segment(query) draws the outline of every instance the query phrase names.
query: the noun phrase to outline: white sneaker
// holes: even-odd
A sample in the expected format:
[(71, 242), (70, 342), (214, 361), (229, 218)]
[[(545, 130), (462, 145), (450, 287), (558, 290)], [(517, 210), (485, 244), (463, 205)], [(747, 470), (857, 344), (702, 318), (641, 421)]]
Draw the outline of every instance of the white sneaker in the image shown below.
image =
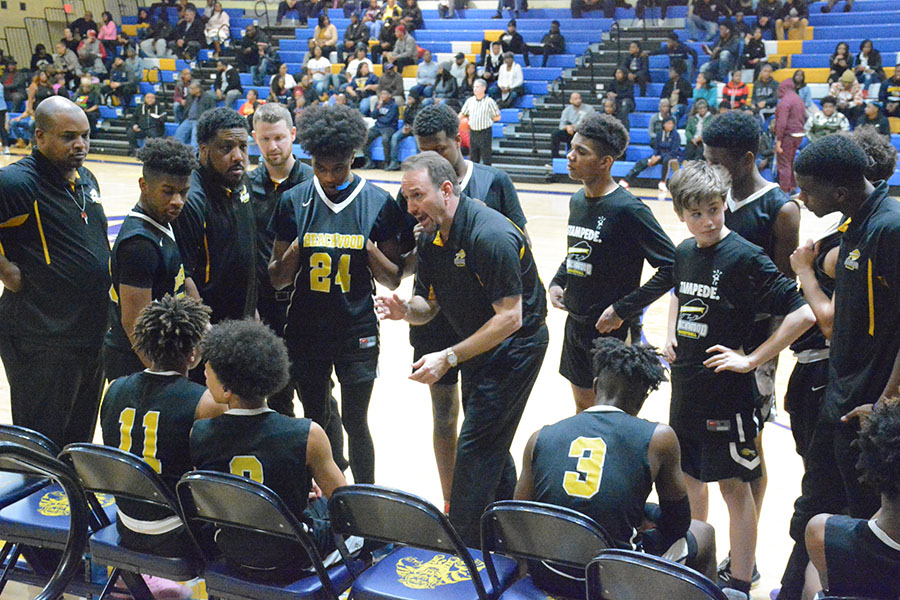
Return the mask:
[(658, 185), (658, 190), (663, 193), (667, 193), (668, 191), (667, 185), (664, 181), (660, 181)]

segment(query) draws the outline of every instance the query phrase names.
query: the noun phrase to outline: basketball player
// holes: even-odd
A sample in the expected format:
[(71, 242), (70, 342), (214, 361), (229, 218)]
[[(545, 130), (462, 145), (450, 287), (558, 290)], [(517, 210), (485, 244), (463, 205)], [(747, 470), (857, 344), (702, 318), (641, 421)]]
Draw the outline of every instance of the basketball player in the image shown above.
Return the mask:
[[(636, 418), (648, 395), (667, 379), (655, 349), (640, 344), (628, 345), (614, 337), (600, 337), (593, 342), (592, 364), (595, 404), (576, 415), (535, 432), (526, 444), (522, 471), (515, 492), (516, 500), (533, 500), (574, 509), (594, 519), (611, 536), (616, 548), (635, 549), (681, 561), (711, 577), (715, 576), (715, 538), (711, 525), (691, 519), (690, 506), (680, 460), (680, 447), (675, 433), (669, 426)], [(529, 570), (540, 589), (570, 597), (584, 597), (585, 586), (583, 573), (578, 576), (532, 563)], [(654, 530), (641, 532), (645, 522), (645, 503), (654, 484), (659, 498), (659, 511)]]
[[(341, 420), (348, 433), (350, 466), (356, 483), (374, 483), (374, 449), (366, 415), (377, 371), (379, 348), (378, 321), (374, 311), (372, 273), (369, 266), (369, 246), (396, 265), (401, 262), (397, 240), (405, 219), (398, 206), (388, 194), (350, 171), (354, 155), (366, 140), (367, 129), (360, 113), (344, 105), (312, 107), (304, 110), (298, 122), (300, 143), (311, 156), (314, 178), (301, 183), (282, 196), (270, 223), (275, 238), (269, 270), (272, 284), (276, 290), (294, 285), (284, 336), (291, 357), (292, 379), (300, 394), (305, 415), (322, 425), (330, 435), (336, 435), (340, 428), (331, 429), (328, 422), (334, 417), (329, 400), (331, 375), (335, 370), (341, 386)], [(331, 439), (333, 448), (340, 448), (337, 437)], [(384, 280), (385, 285), (396, 287), (396, 282)]]
[(187, 197), (191, 172), (197, 165), (193, 149), (170, 138), (149, 139), (136, 155), (143, 164), (142, 175), (138, 181), (141, 191), (140, 200), (126, 217), (114, 244), (109, 267), (112, 283), (110, 290), (110, 327), (105, 339), (103, 352), (105, 375), (108, 380), (138, 372), (151, 365), (148, 357), (140, 357), (133, 349), (133, 329), (137, 317), (146, 306), (168, 294), (178, 297), (187, 294), (199, 300), (199, 295), (192, 278), (186, 275), (171, 223), (180, 215)]
[[(288, 354), (283, 341), (262, 323), (245, 320), (218, 324), (208, 331), (202, 343), (207, 385), (216, 403), (228, 409), (221, 417), (196, 423), (190, 435), (190, 456), (196, 468), (240, 475), (266, 485), (278, 495), (295, 516), (307, 525), (322, 557), (336, 548), (334, 538), (328, 525), (324, 500), (319, 499), (310, 506), (309, 499), (313, 486), (312, 477), (326, 499), (347, 482), (333, 459), (327, 436), (321, 427), (307, 418), (293, 418), (278, 413), (267, 407), (266, 397), (284, 387), (289, 379)], [(252, 576), (266, 581), (283, 582), (296, 580), (309, 564), (301, 558), (306, 554), (292, 542), (277, 543), (269, 536), (260, 536), (223, 527), (215, 540), (228, 561)]]
[[(459, 132), (459, 116), (445, 104), (423, 107), (417, 114), (412, 128), (420, 151), (434, 151), (450, 162), (457, 174), (463, 195), (483, 202), (489, 207), (502, 213), (528, 237), (525, 218), (513, 183), (507, 174), (493, 167), (466, 160), (461, 151), (461, 138)], [(445, 512), (448, 512), (457, 443), (458, 417), (460, 406), (458, 384), (459, 368), (452, 368), (437, 382), (429, 386), (433, 411), (433, 445), (445, 503)], [(444, 315), (440, 313), (431, 321), (423, 326), (410, 326), (410, 342), (414, 349), (414, 363), (425, 355), (451, 346), (460, 341)], [(415, 247), (413, 232), (417, 221), (407, 213), (409, 224), (401, 238), (401, 251), (407, 253)], [(396, 198), (403, 211), (407, 211), (407, 203), (400, 189)], [(415, 254), (408, 254), (411, 270), (415, 269)]]
[[(162, 478), (164, 483), (174, 492), (177, 481), (192, 468), (189, 451), (189, 435), (195, 421), (218, 416), (224, 412), (204, 386), (191, 382), (187, 377), (188, 370), (199, 358), (197, 347), (209, 323), (210, 309), (191, 297), (166, 295), (143, 308), (133, 327), (132, 338), (136, 352), (151, 364), (149, 368), (117, 379), (110, 384), (103, 401), (100, 418), (104, 443), (143, 458)], [(117, 498), (118, 516), (116, 526), (124, 546), (134, 550), (172, 556), (183, 556), (186, 532), (179, 519), (163, 508), (121, 498)]]
[[(298, 184), (312, 177), (312, 168), (293, 157), (292, 150), (296, 132), (290, 112), (282, 104), (268, 103), (260, 106), (253, 115), (253, 137), (259, 147), (261, 155), (260, 165), (248, 176), (251, 201), (256, 220), (257, 245), (256, 250), (256, 269), (258, 290), (257, 311), (262, 322), (270, 326), (279, 336), (283, 335), (292, 287), (276, 291), (272, 286), (267, 272), (274, 239), (268, 228), (273, 213), (282, 195)], [(293, 387), (289, 385), (269, 397), (268, 404), (274, 410), (293, 417)]]
[[(786, 277), (794, 278), (789, 256), (798, 245), (800, 216), (799, 207), (777, 184), (765, 180), (758, 171), (757, 157), (761, 132), (758, 120), (750, 114), (740, 111), (732, 111), (716, 117), (703, 131), (704, 157), (710, 164), (724, 167), (731, 179), (731, 187), (726, 198), (727, 208), (725, 215), (726, 226), (763, 250)], [(774, 421), (776, 357), (759, 367), (754, 372), (759, 399), (761, 428), (766, 421)], [(760, 345), (777, 327), (778, 321), (767, 314), (759, 314), (744, 347), (745, 351), (750, 352)], [(760, 429), (757, 447), (761, 463), (761, 476), (751, 482), (759, 518), (767, 484), (767, 473)], [(720, 567), (720, 577), (725, 581), (730, 575), (728, 559)], [(754, 583), (760, 579), (754, 565)]]
[[(593, 405), (591, 354), (593, 340), (602, 335), (611, 335), (625, 341), (630, 327), (623, 327), (625, 318), (640, 317), (641, 311), (669, 290), (674, 246), (647, 206), (613, 180), (610, 173), (614, 161), (623, 155), (628, 144), (628, 133), (619, 121), (606, 115), (594, 114), (585, 117), (577, 126), (567, 158), (570, 179), (583, 182), (584, 187), (571, 197), (569, 207), (567, 253), (550, 285), (550, 299), (553, 306), (568, 312), (559, 371), (571, 383), (577, 412)], [(640, 283), (644, 260), (657, 268), (657, 273), (641, 287)]]

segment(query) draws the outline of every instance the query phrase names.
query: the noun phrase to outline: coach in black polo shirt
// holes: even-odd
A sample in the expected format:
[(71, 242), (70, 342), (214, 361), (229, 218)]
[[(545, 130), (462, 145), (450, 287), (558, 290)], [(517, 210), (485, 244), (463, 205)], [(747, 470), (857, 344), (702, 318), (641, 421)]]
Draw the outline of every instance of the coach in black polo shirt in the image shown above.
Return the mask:
[(441, 309), (462, 341), (446, 349), (426, 355), (413, 364), (411, 379), (430, 385), (438, 380), (453, 366), (462, 366), (462, 400), (465, 416), (459, 439), (450, 504), (450, 519), (468, 546), (479, 546), (479, 519), (485, 507), (495, 500), (512, 498), (516, 481), (515, 465), (508, 451), (526, 403), (542, 364), (548, 341), (545, 292), (524, 233), (498, 212), (461, 195), (457, 175), (451, 164), (435, 152), (424, 152), (405, 161), (401, 189), (408, 202), (408, 210), (426, 230), (419, 240), (415, 295), (407, 303), (397, 296), (376, 298), (376, 309), (382, 318), (405, 319), (416, 326), (428, 322)]
[(178, 219), (173, 224), (177, 243), (186, 269), (192, 276), (203, 302), (212, 308), (211, 322), (251, 317), (255, 314), (257, 285), (256, 268), (256, 223), (245, 175), (248, 159), (248, 134), (244, 117), (230, 108), (218, 108), (204, 113), (197, 125), (200, 168), (192, 173), (187, 203)]
[(0, 278), (5, 288), (0, 299), (0, 353), (10, 387), (13, 423), (42, 432), (61, 446), (71, 442), (89, 442), (93, 437), (103, 380), (100, 352), (107, 325), (110, 250), (107, 235), (107, 222), (100, 200), (98, 183), (92, 173), (82, 166), (90, 146), (88, 120), (83, 111), (69, 100), (55, 96), (40, 103), (35, 116), (36, 151), (0, 172)]

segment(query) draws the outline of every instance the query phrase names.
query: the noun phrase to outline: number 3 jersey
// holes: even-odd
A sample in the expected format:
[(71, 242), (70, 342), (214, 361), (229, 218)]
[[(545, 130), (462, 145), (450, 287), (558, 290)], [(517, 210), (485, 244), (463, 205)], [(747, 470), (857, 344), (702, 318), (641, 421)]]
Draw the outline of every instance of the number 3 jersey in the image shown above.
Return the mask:
[(576, 510), (594, 519), (612, 538), (617, 548), (635, 549), (639, 546), (638, 531), (643, 522), (644, 506), (653, 485), (648, 457), (649, 444), (657, 425), (627, 414), (613, 406), (596, 406), (540, 430), (532, 455), (532, 469), (535, 500)]
[(403, 213), (387, 192), (354, 175), (350, 185), (335, 198), (328, 198), (316, 177), (299, 184), (282, 197), (273, 215), (270, 227), (279, 241), (299, 240), (300, 262), (288, 311), (284, 336), (292, 359), (331, 360), (349, 356), (378, 345), (378, 325), (373, 299), (374, 284), (368, 264), (366, 241), (370, 239), (376, 243), (397, 238), (404, 221)]

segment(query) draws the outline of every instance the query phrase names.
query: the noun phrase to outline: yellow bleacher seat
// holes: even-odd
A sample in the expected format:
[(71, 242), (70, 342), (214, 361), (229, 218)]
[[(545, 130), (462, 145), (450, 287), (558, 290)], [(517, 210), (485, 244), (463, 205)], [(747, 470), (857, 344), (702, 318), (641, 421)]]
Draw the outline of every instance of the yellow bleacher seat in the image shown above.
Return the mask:
[(472, 53), (480, 55), (482, 51), (482, 43), (480, 42), (472, 42), (471, 47), (471, 51)]
[(890, 130), (892, 134), (896, 133), (900, 134), (900, 118), (896, 117), (890, 117), (888, 118), (890, 125)]
[(407, 78), (415, 78), (417, 73), (417, 65), (408, 65), (403, 69), (402, 73), (402, 77)]
[(159, 64), (159, 69), (162, 71), (172, 71), (176, 70), (176, 63), (175, 59), (167, 58), (158, 58)]
[(802, 40), (799, 35), (799, 30), (793, 30), (793, 29), (788, 32), (788, 39), (791, 41), (814, 40), (814, 28), (811, 26), (807, 26), (804, 31), (804, 35)]
[(332, 73), (335, 74), (340, 74), (344, 68), (345, 65), (342, 63), (334, 63), (331, 65)]
[(155, 69), (150, 70), (144, 68), (143, 73), (142, 81), (152, 83), (157, 83), (159, 80), (159, 71)]
[(381, 77), (382, 73), (383, 73), (383, 69), (381, 64), (374, 64), (373, 67), (372, 71), (376, 76)]
[[(805, 74), (807, 84), (816, 83), (826, 83), (830, 72), (829, 68), (805, 68), (801, 69)], [(773, 78), (780, 82), (793, 76), (795, 69), (787, 68), (776, 70), (773, 74)]]
[(485, 39), (489, 42), (498, 41), (504, 33), (504, 30), (485, 30)]
[(777, 42), (778, 49), (777, 50), (777, 54), (781, 56), (789, 56), (793, 54), (800, 54), (803, 50), (803, 44), (801, 40), (788, 40), (786, 41), (781, 41)]

